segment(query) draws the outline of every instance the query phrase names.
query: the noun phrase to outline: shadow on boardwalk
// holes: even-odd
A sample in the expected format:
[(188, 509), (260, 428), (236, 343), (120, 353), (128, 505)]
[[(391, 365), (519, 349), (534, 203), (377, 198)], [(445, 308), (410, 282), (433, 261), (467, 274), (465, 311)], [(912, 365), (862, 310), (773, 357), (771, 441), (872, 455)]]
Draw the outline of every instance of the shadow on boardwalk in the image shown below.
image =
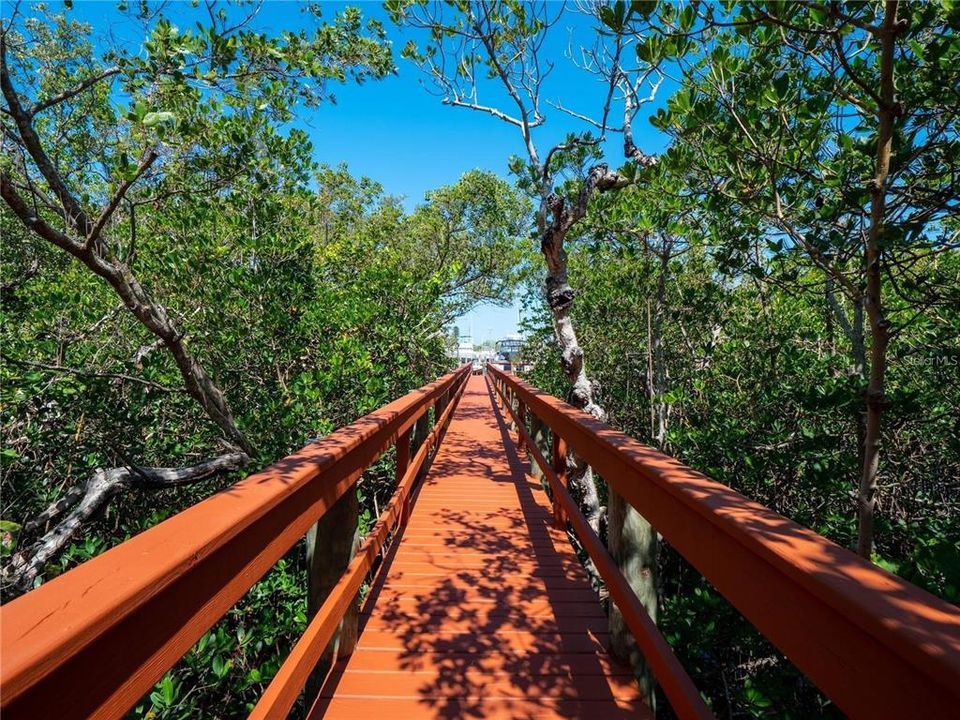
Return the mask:
[(615, 664), (606, 653), (606, 618), (563, 532), (554, 529), (547, 500), (538, 484), (530, 478), (486, 385), (476, 377), (466, 392), (442, 447), (420, 491), (411, 520), (367, 602), (358, 651), (340, 666), (325, 687), (324, 696), (336, 698), (325, 717), (348, 717), (337, 711), (337, 703), (346, 698), (365, 698), (367, 717), (376, 716), (373, 698), (392, 698), (391, 711), (426, 717), (637, 717), (639, 693), (627, 668)]

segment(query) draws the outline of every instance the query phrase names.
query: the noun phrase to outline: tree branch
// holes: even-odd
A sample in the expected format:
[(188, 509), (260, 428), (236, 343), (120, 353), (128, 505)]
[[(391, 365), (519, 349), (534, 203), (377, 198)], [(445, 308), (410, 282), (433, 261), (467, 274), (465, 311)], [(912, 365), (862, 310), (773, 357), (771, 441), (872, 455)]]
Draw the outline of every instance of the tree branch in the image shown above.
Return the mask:
[[(489, 114), (498, 119), (520, 128), (524, 128), (524, 122), (513, 117), (493, 107), (481, 105), (476, 103), (466, 102), (457, 97), (442, 99), (442, 103), (447, 105), (469, 109)], [(531, 124), (530, 127), (534, 127), (542, 123), (542, 120), (535, 124)]]
[(34, 130), (30, 114), (23, 108), (9, 75), (6, 57), (6, 43), (4, 37), (0, 37), (0, 88), (7, 102), (9, 112), (15, 123), (20, 134), (20, 139), (46, 181), (59, 200), (66, 214), (68, 224), (76, 228), (81, 235), (88, 236), (92, 225), (90, 219), (79, 202), (68, 189), (59, 172), (44, 150), (39, 137)]
[(130, 375), (125, 374), (104, 372), (51, 364), (15, 359), (0, 353), (0, 357), (5, 362), (16, 365), (41, 369), (64, 374), (71, 374), (81, 376), (130, 381), (154, 389), (169, 393), (176, 393), (185, 392), (181, 389), (173, 388)]
[(31, 118), (37, 114), (55, 105), (75, 97), (94, 85), (121, 72), (121, 68), (113, 66), (93, 76), (82, 81), (73, 87), (37, 103), (30, 108), (27, 112)]
[(133, 176), (123, 182), (100, 214), (84, 243), (84, 248), (88, 250), (97, 242), (103, 228), (120, 204), (129, 188), (148, 170), (158, 157), (158, 153), (154, 149), (150, 149), (141, 160)]
[(153, 300), (126, 265), (110, 263), (95, 252), (49, 225), (24, 202), (5, 173), (0, 173), (0, 194), (25, 226), (77, 258), (110, 285), (130, 312), (169, 349), (183, 378), (187, 392), (200, 403), (207, 415), (223, 432), (230, 441), (248, 453), (252, 453), (252, 446), (237, 426), (226, 398), (183, 342), (183, 336), (169, 318), (164, 308)]
[(65, 511), (68, 501), (79, 502), (73, 510), (57, 525), (29, 547), (18, 551), (3, 570), (4, 584), (12, 586), (16, 592), (26, 592), (33, 588), (46, 563), (56, 556), (96, 513), (107, 506), (112, 499), (125, 488), (152, 489), (173, 487), (193, 483), (219, 473), (238, 469), (250, 461), (245, 453), (233, 452), (185, 468), (123, 467), (96, 470), (80, 490), (72, 489), (60, 500), (54, 503), (36, 518), (26, 523), (24, 527), (37, 528)]

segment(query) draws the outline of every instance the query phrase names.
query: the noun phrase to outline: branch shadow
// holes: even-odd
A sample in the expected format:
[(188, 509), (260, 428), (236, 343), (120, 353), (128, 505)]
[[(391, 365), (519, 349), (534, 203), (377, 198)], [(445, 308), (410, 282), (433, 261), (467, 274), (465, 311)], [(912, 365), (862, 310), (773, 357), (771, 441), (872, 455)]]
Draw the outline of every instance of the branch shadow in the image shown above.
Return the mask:
[[(482, 376), (471, 379), (430, 471), (420, 487), (411, 519), (385, 565), (361, 617), (360, 645), (352, 657), (340, 663), (324, 688), (312, 717), (323, 717), (333, 698), (391, 698), (419, 716), (436, 718), (504, 716), (529, 719), (547, 712), (558, 717), (634, 717), (648, 714), (629, 668), (616, 663), (607, 654), (607, 619), (564, 532), (554, 529), (551, 508), (538, 482), (527, 475), (525, 462), (516, 451), (505, 422)], [(337, 717), (336, 704), (326, 717)]]

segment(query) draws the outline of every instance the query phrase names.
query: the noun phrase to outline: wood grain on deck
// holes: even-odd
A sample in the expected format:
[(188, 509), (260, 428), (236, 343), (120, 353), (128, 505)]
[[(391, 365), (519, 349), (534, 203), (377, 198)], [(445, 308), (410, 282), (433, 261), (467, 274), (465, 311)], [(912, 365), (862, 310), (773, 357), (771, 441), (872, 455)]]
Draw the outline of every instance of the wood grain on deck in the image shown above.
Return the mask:
[(549, 501), (537, 482), (528, 476), (483, 376), (471, 377), (439, 452), (424, 481), (405, 532), (391, 552), (363, 611), (359, 644), (353, 655), (337, 664), (311, 717), (339, 720), (350, 718), (599, 718), (648, 717), (630, 671), (607, 655), (607, 619), (564, 533), (553, 528)]

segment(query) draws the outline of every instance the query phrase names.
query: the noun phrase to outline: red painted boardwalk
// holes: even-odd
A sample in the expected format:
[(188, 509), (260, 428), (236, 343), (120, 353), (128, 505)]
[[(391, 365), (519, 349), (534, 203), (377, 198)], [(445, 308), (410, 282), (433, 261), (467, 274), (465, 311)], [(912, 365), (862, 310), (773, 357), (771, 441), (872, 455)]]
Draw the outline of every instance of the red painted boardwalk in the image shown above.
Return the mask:
[(526, 471), (483, 377), (471, 377), (439, 452), (423, 484), (406, 530), (394, 547), (365, 606), (357, 651), (334, 669), (312, 716), (332, 719), (490, 717), (533, 718), (611, 718), (648, 716), (631, 675), (607, 655), (606, 618), (564, 533), (553, 528), (549, 499)]

